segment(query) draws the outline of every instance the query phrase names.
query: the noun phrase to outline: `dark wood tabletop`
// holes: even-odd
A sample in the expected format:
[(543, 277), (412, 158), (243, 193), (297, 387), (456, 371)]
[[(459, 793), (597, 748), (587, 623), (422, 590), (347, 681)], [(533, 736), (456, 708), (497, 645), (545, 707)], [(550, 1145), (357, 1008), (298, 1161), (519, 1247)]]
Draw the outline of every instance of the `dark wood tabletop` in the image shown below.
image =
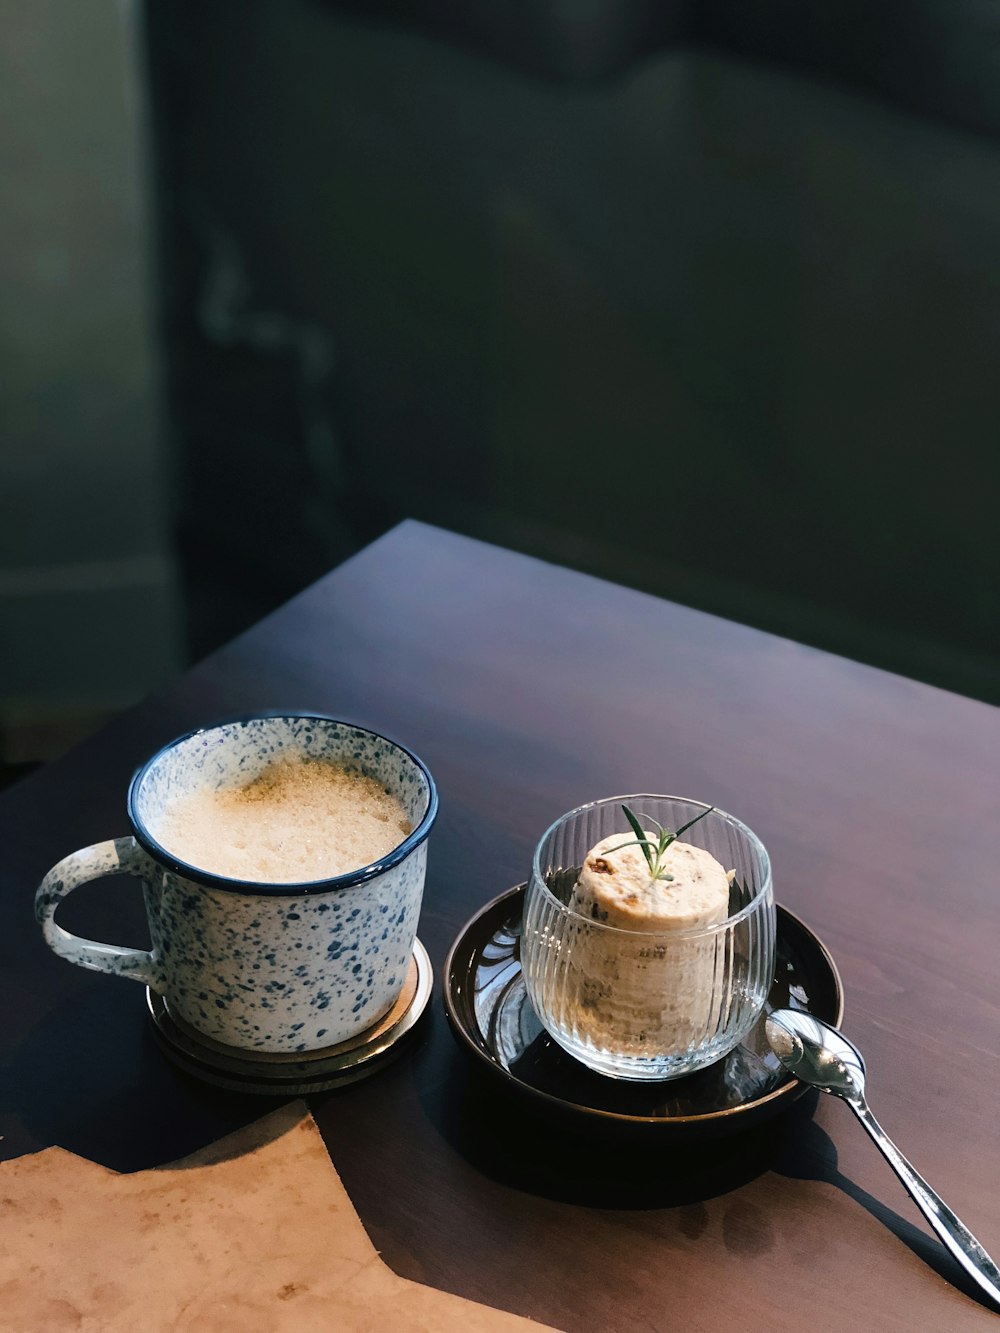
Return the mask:
[[(32, 920), (32, 894), (43, 873), (66, 852), (127, 831), (123, 796), (132, 770), (160, 744), (191, 727), (243, 711), (280, 708), (325, 710), (403, 739), (429, 764), (441, 792), (419, 932), (438, 974), (430, 1011), (413, 1046), (388, 1070), (311, 1102), (332, 1157), (374, 1243), (396, 1273), (569, 1330), (974, 1329), (997, 1317), (975, 1298), (844, 1104), (814, 1095), (754, 1132), (700, 1148), (617, 1141), (541, 1119), (477, 1073), (446, 1027), (439, 988), (444, 958), (455, 933), (481, 904), (525, 878), (535, 840), (557, 815), (586, 800), (625, 791), (666, 791), (712, 802), (742, 817), (769, 846), (778, 901), (805, 920), (833, 952), (845, 986), (847, 1032), (866, 1054), (871, 1105), (900, 1146), (994, 1255), (1000, 1254), (1000, 827), (1000, 715), (988, 706), (634, 592), (420, 525), (406, 522), (90, 741), (8, 791), (0, 801), (1, 1156), (14, 1157), (55, 1143), (122, 1171), (172, 1160), (265, 1113), (270, 1102), (207, 1087), (171, 1066), (152, 1039), (139, 986), (68, 965), (47, 951)], [(60, 916), (71, 930), (120, 943), (144, 942), (141, 896), (133, 883), (113, 879), (74, 896)]]

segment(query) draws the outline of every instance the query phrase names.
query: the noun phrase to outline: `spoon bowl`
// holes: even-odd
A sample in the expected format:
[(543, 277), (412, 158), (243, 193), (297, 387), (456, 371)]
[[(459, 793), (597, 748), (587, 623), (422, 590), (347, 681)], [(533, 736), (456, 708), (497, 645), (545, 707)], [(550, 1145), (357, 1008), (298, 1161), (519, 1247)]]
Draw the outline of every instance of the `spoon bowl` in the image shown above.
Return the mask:
[(865, 1084), (865, 1065), (862, 1055), (852, 1043), (837, 1030), (806, 1013), (785, 1009), (775, 1011), (766, 1018), (765, 1028), (768, 1041), (785, 1068), (801, 1080), (829, 1093), (851, 1100), (863, 1097)]

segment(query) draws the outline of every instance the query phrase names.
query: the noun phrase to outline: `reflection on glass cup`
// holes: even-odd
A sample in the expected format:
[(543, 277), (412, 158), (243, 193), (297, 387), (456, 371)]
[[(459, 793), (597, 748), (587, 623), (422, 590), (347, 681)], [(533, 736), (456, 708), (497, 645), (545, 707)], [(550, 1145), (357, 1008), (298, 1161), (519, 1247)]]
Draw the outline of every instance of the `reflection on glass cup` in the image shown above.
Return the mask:
[(540, 1022), (559, 1045), (597, 1073), (633, 1080), (663, 1080), (687, 1074), (719, 1060), (740, 1042), (760, 1016), (774, 974), (775, 918), (770, 862), (763, 844), (747, 826), (718, 809), (702, 817), (683, 835), (684, 841), (710, 853), (732, 875), (727, 916), (713, 924), (681, 929), (622, 929), (582, 913), (573, 906), (573, 892), (586, 856), (601, 840), (620, 833), (623, 842), (632, 837), (621, 808), (626, 804), (646, 828), (653, 819), (668, 830), (677, 830), (706, 810), (705, 804), (671, 796), (643, 794), (608, 798), (572, 810), (549, 827), (536, 848), (525, 900), (521, 960), (527, 991)]

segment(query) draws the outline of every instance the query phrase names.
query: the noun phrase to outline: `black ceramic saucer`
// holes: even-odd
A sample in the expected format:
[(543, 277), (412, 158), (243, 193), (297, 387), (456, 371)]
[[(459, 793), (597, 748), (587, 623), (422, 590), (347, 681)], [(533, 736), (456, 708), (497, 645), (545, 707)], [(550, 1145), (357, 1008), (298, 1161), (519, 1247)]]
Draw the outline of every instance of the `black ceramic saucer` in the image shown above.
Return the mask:
[(797, 917), (778, 906), (775, 978), (762, 1016), (740, 1046), (714, 1065), (682, 1078), (653, 1084), (616, 1080), (592, 1072), (560, 1048), (543, 1029), (528, 999), (521, 973), (519, 951), (524, 884), (487, 903), (459, 932), (445, 964), (444, 1001), (449, 1023), (459, 1044), (511, 1091), (530, 1097), (537, 1109), (589, 1121), (592, 1126), (631, 1128), (681, 1140), (716, 1137), (741, 1131), (784, 1110), (808, 1088), (785, 1072), (765, 1040), (764, 1019), (775, 1008), (803, 1009), (838, 1027), (843, 1019), (843, 992), (837, 969), (827, 949)]

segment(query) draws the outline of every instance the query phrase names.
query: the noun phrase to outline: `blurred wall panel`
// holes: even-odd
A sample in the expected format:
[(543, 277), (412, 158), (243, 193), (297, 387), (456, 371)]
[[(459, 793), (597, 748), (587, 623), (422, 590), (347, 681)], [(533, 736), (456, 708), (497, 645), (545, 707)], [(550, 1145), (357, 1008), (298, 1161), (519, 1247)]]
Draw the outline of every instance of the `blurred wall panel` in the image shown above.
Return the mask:
[[(736, 6), (588, 3), (451, 5), (443, 1), (147, 0), (160, 181), (165, 313), (186, 582), (204, 632), (219, 632), (214, 585), (277, 601), (382, 525), (410, 513), (950, 687), (1000, 699), (996, 649), (1000, 548), (995, 537), (1000, 399), (1000, 101), (982, 77), (1000, 58), (984, 6), (921, 4), (923, 37), (942, 27), (948, 42), (915, 41), (906, 5), (832, 0), (822, 13), (778, 0)], [(267, 540), (247, 543), (247, 523)]]
[(150, 317), (148, 244), (142, 198), (143, 155), (137, 36), (129, 6), (101, 0), (78, 4), (57, 0), (0, 0), (0, 724), (8, 757), (41, 757), (67, 736), (145, 693), (179, 665), (176, 583), (165, 523), (166, 503), (157, 418), (158, 398)]

